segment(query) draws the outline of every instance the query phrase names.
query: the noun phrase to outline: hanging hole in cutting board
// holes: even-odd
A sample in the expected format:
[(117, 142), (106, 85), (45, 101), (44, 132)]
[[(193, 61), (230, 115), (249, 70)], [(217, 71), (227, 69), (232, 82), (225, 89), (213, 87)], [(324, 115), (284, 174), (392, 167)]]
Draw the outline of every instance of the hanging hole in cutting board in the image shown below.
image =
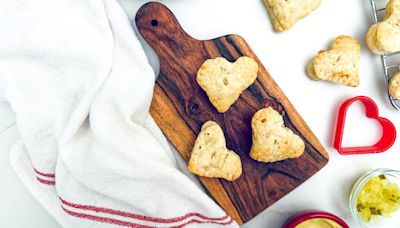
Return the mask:
[(158, 20), (154, 19), (152, 20), (151, 21), (151, 25), (154, 27), (158, 25)]
[(350, 106), (347, 112), (346, 120), (343, 138), (343, 147), (364, 146), (374, 145), (377, 141), (378, 142), (382, 135), (382, 130), (380, 124), (376, 120), (368, 118), (365, 113), (365, 108), (360, 101), (356, 101), (355, 103)]

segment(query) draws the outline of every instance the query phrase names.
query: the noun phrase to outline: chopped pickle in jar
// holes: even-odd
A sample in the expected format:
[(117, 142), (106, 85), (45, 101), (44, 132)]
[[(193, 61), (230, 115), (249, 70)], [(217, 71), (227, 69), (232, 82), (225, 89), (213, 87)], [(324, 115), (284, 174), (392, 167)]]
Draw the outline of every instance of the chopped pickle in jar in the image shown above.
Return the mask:
[(400, 189), (398, 185), (389, 181), (384, 175), (380, 175), (370, 180), (362, 189), (359, 194), (357, 202), (357, 209), (361, 216), (365, 221), (378, 220), (380, 216), (390, 217), (390, 214), (400, 209)]

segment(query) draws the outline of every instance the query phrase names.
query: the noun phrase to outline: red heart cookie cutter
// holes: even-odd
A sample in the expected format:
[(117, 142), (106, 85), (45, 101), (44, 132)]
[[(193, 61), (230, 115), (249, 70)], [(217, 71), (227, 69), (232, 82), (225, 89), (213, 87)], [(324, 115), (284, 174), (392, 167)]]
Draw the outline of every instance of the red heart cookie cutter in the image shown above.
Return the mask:
[[(395, 141), (396, 137), (396, 131), (395, 127), (392, 122), (385, 118), (379, 116), (379, 112), (378, 108), (376, 104), (371, 98), (364, 96), (359, 96), (347, 100), (341, 105), (338, 112), (338, 116), (335, 135), (334, 140), (334, 148), (336, 148), (340, 154), (344, 155), (361, 154), (379, 153), (383, 152), (387, 150), (392, 146)], [(367, 117), (374, 119), (379, 122), (382, 128), (382, 135), (379, 141), (375, 144), (371, 146), (347, 147), (342, 148), (342, 141), (344, 130), (346, 114), (348, 109), (350, 105), (356, 101), (360, 101), (364, 105)]]

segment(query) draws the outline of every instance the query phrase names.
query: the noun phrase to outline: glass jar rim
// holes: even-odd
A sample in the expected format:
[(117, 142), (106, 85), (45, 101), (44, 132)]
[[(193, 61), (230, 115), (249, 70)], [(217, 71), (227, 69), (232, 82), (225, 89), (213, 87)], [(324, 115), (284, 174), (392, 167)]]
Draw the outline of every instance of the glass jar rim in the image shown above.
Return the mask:
[(379, 168), (370, 171), (361, 176), (356, 182), (353, 186), (352, 190), (351, 191), (349, 202), (350, 210), (353, 217), (360, 225), (365, 225), (365, 223), (359, 215), (357, 208), (357, 204), (358, 196), (360, 192), (366, 183), (373, 178), (380, 175), (391, 175), (391, 174), (400, 180), (400, 171), (392, 169), (386, 168)]

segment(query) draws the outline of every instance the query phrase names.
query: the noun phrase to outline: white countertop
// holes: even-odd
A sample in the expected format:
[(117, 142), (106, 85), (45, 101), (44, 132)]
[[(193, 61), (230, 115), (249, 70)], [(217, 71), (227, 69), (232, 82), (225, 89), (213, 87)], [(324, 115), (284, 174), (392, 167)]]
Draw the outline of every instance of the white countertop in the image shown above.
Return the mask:
[[(371, 54), (365, 47), (364, 36), (372, 20), (369, 4), (369, 0), (350, 1), (346, 0), (324, 0), (320, 8), (288, 31), (277, 34), (272, 31), (267, 13), (260, 0), (188, 0), (182, 1), (166, 0), (162, 2), (172, 9), (187, 32), (198, 39), (209, 39), (219, 36), (232, 33), (240, 34), (245, 38), (271, 74), (330, 154), (330, 161), (327, 166), (301, 186), (242, 227), (257, 227), (278, 228), (288, 216), (295, 212), (307, 209), (316, 209), (329, 211), (343, 218), (353, 227), (357, 227), (351, 217), (348, 207), (348, 199), (351, 187), (357, 178), (366, 171), (380, 167), (400, 169), (400, 140), (388, 151), (382, 154), (355, 156), (340, 156), (332, 146), (333, 130), (337, 108), (344, 99), (360, 95), (367, 95), (376, 101), (383, 116), (389, 118), (400, 129), (400, 111), (395, 111), (388, 102), (379, 58)], [(0, 190), (0, 227), (21, 227), (42, 228), (59, 226), (31, 196), (18, 179), (8, 162), (8, 152), (11, 145), (19, 136), (15, 122), (15, 117), (7, 104), (0, 102), (0, 176), (3, 184)], [(360, 66), (360, 87), (350, 88), (329, 83), (312, 81), (305, 75), (305, 67), (319, 49), (326, 49), (334, 38), (340, 34), (353, 35), (362, 43), (362, 52)], [(366, 119), (361, 105), (356, 104), (350, 108), (344, 141), (346, 145), (373, 144), (380, 136), (379, 126), (373, 121)], [(119, 0), (132, 20), (138, 8), (147, 0)], [(150, 62), (156, 67), (158, 60), (150, 53)]]

